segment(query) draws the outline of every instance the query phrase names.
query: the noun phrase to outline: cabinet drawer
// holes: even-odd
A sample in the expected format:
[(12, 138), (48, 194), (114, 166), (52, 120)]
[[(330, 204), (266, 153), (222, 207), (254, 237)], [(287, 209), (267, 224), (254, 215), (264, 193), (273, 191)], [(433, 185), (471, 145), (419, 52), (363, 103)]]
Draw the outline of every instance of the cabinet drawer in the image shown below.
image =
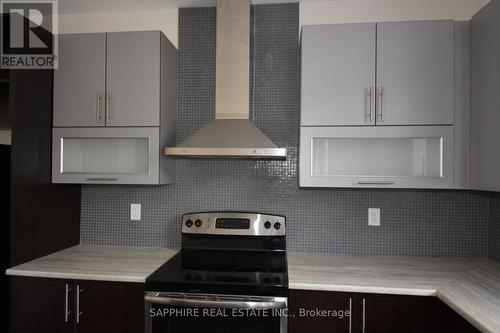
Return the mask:
[(387, 187), (396, 188), (448, 188), (453, 186), (453, 126), (436, 126), (428, 127), (413, 126), (409, 127), (301, 127), (300, 162), (300, 186), (307, 187), (372, 187), (383, 188)]
[(159, 178), (160, 139), (159, 128), (53, 128), (53, 156), (52, 179), (53, 183), (88, 183), (141, 184), (158, 184)]

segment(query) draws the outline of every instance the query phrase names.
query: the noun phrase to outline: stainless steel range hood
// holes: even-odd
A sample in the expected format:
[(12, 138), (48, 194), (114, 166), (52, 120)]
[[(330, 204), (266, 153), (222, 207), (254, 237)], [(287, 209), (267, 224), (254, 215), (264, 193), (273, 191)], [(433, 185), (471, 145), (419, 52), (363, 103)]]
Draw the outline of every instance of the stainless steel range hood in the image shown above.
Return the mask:
[(217, 0), (217, 37), (216, 60), (216, 111), (215, 120), (175, 147), (168, 147), (164, 150), (166, 155), (174, 156), (212, 158), (218, 157), (229, 158), (266, 158), (281, 159), (286, 158), (286, 148), (279, 148), (261, 131), (249, 120), (250, 62), (250, 0)]

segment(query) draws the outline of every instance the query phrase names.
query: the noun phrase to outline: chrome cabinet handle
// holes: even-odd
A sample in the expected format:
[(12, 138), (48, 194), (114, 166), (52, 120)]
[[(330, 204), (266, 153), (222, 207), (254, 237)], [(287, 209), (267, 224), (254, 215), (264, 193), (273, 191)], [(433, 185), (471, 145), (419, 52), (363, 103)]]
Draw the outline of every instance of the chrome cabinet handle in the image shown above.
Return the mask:
[(349, 309), (350, 313), (349, 320), (349, 333), (353, 332), (352, 331), (352, 298), (349, 298)]
[(384, 102), (385, 96), (385, 88), (380, 86), (378, 94), (380, 100), (380, 104), (379, 113), (378, 115), (381, 122), (385, 121), (384, 120), (384, 114), (385, 100)]
[(101, 123), (102, 119), (101, 106), (100, 108), (101, 102), (101, 96), (100, 91), (97, 91), (96, 96), (96, 123)]
[(80, 310), (80, 292), (81, 294), (84, 290), (85, 289), (81, 289), (79, 285), (77, 285), (76, 294), (76, 323), (78, 324), (80, 321), (80, 316), (85, 312), (81, 311)]
[(64, 314), (66, 324), (69, 320), (69, 315), (71, 312), (69, 309), (69, 293), (72, 289), (70, 288), (68, 283), (66, 283), (65, 286), (65, 314)]
[(373, 92), (373, 87), (369, 87), (368, 93), (369, 103), (369, 109), (368, 116), (371, 123), (373, 120), (372, 106)]
[(106, 92), (106, 121), (107, 123), (111, 121), (111, 112), (110, 108), (111, 102), (111, 94), (108, 92)]
[(358, 184), (361, 185), (392, 185), (395, 183), (392, 181), (358, 181)]
[(366, 321), (366, 310), (365, 312), (366, 306), (366, 301), (364, 297), (362, 300), (362, 333), (365, 333)]

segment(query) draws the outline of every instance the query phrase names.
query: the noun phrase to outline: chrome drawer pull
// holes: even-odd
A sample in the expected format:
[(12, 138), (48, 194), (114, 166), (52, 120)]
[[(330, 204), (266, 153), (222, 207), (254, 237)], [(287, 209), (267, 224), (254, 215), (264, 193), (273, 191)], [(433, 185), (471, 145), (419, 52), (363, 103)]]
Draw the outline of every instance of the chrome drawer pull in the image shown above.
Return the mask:
[(108, 177), (87, 177), (86, 180), (89, 181), (118, 181), (118, 178)]
[(358, 181), (358, 184), (361, 185), (392, 185), (395, 183), (392, 181)]

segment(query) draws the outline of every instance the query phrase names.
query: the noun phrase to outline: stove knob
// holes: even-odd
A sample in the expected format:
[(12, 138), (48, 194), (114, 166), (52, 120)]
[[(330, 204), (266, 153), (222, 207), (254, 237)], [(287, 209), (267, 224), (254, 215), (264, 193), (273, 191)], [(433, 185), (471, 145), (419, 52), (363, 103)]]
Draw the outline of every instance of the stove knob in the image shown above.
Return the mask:
[(281, 223), (280, 222), (276, 222), (275, 224), (274, 222), (274, 227), (277, 231), (278, 230), (281, 228)]
[(264, 223), (264, 227), (267, 229), (271, 228), (271, 222), (267, 221)]
[(278, 277), (275, 277), (273, 281), (274, 281), (275, 284), (279, 284), (281, 281), (282, 280)]
[(193, 221), (189, 219), (185, 221), (186, 228), (187, 227), (189, 228), (192, 227), (193, 223)]
[(268, 284), (272, 282), (271, 281), (270, 277), (266, 277), (263, 279), (264, 283)]
[(202, 221), (199, 219), (198, 218), (195, 222), (195, 225), (196, 227), (200, 227), (202, 225)]

